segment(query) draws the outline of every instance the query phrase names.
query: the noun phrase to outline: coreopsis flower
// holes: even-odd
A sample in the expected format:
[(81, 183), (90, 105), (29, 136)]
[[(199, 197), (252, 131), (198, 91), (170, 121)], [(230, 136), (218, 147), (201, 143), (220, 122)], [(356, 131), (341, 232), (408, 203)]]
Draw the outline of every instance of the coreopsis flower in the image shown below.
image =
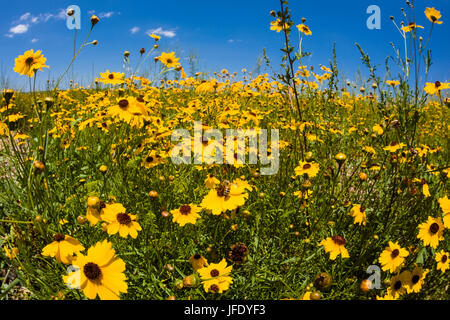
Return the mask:
[(194, 270), (198, 270), (207, 266), (208, 266), (208, 262), (206, 258), (199, 254), (194, 254), (196, 255), (191, 256), (189, 260), (194, 269)]
[(424, 27), (419, 25), (416, 25), (416, 24), (412, 22), (407, 25), (408, 26), (401, 27), (401, 30), (405, 32), (405, 33), (410, 32), (413, 30), (417, 29), (418, 28), (424, 29)]
[(379, 135), (382, 135), (384, 131), (382, 127), (378, 124), (377, 124), (373, 126), (372, 130)]
[(385, 271), (389, 270), (390, 274), (396, 271), (403, 263), (405, 259), (409, 254), (407, 250), (402, 248), (396, 243), (389, 241), (389, 246), (385, 248), (385, 249), (380, 255), (378, 260), (382, 266), (382, 270)]
[(304, 174), (308, 175), (309, 178), (313, 178), (314, 177), (318, 174), (319, 170), (319, 164), (318, 164), (314, 162), (308, 162), (300, 161), (298, 166), (294, 169), (296, 176), (302, 175)]
[(302, 300), (311, 300), (311, 296), (312, 292), (310, 291), (306, 291), (308, 292), (305, 292), (301, 299)]
[(427, 7), (425, 11), (425, 15), (432, 23), (441, 24), (444, 22), (438, 20), (441, 18), (441, 13), (433, 7), (431, 8)]
[(443, 220), (445, 228), (450, 228), (450, 198), (449, 200), (447, 196), (438, 199), (439, 204), (443, 212)]
[(161, 37), (152, 33), (153, 34), (148, 35), (155, 40), (155, 42), (159, 41), (161, 38)]
[(113, 84), (111, 85), (123, 84), (125, 81), (124, 76), (125, 78), (125, 74), (123, 73), (115, 72), (111, 72), (108, 70), (104, 73), (100, 73), (100, 78), (99, 78), (96, 80), (105, 84)]
[(174, 68), (180, 66), (179, 60), (180, 59), (176, 57), (174, 52), (167, 53), (162, 51), (161, 56), (158, 57), (158, 60), (162, 63), (168, 68)]
[(228, 254), (229, 258), (229, 260), (237, 265), (239, 265), (243, 263), (246, 259), (248, 254), (248, 250), (247, 246), (241, 243), (237, 243), (239, 244), (232, 244), (231, 249)]
[(405, 273), (409, 279), (408, 283), (406, 287), (407, 291), (407, 293), (413, 293), (411, 292), (419, 293), (422, 288), (423, 283), (425, 278), (429, 271), (430, 270), (426, 269), (425, 270), (421, 267), (416, 266), (413, 270), (412, 272), (406, 271), (405, 272)]
[(386, 80), (386, 83), (391, 86), (394, 87), (400, 84), (400, 82), (396, 80)]
[(429, 216), (427, 221), (419, 225), (419, 233), (416, 237), (423, 241), (425, 246), (430, 246), (435, 249), (438, 245), (440, 240), (443, 240), (444, 225), (442, 223), (441, 218), (434, 218)]
[(376, 298), (376, 300), (398, 300), (389, 294), (384, 295), (386, 296), (381, 297), (377, 295)]
[(298, 28), (299, 32), (300, 32), (306, 35), (312, 35), (312, 33), (308, 26), (307, 26), (304, 24), (300, 24), (296, 26)]
[(18, 248), (15, 247), (10, 249), (6, 246), (5, 245), (4, 249), (6, 256), (11, 260), (17, 257), (17, 256), (19, 252)]
[(407, 272), (403, 272), (391, 278), (390, 285), (387, 290), (387, 293), (395, 299), (399, 298), (402, 295), (406, 293), (408, 285), (409, 286), (410, 286), (410, 282), (409, 275)]
[(445, 250), (441, 250), (441, 251), (436, 253), (435, 260), (437, 263), (437, 270), (439, 270), (443, 273), (450, 268), (450, 264), (449, 253), (444, 251)]
[(160, 155), (158, 155), (156, 150), (152, 150), (148, 155), (143, 158), (142, 165), (143, 166), (148, 169), (152, 168), (160, 164), (164, 161)]
[(424, 89), (425, 92), (430, 95), (436, 94), (437, 95), (439, 94), (441, 90), (449, 89), (450, 87), (450, 83), (442, 83), (439, 81), (437, 81), (433, 83), (426, 83), (426, 85)]
[(346, 242), (344, 238), (340, 236), (336, 236), (329, 237), (321, 241), (319, 245), (324, 247), (325, 252), (330, 253), (330, 258), (331, 260), (335, 260), (339, 254), (340, 254), (342, 258), (348, 258), (350, 257), (348, 252), (346, 248), (345, 247)]
[(354, 217), (354, 224), (359, 224), (359, 225), (363, 224), (365, 227), (366, 223), (366, 218), (365, 207), (358, 204), (355, 204), (350, 211), (350, 215)]
[(278, 18), (276, 21), (273, 21), (269, 24), (271, 25), (270, 30), (273, 30), (277, 32), (281, 32), (280, 31), (289, 29), (289, 27), (287, 23), (286, 22), (282, 22), (282, 20)]
[(392, 142), (391, 144), (383, 148), (383, 149), (392, 153), (394, 153), (400, 149), (401, 149), (406, 146), (404, 143)]
[(231, 183), (225, 180), (215, 189), (211, 189), (207, 195), (203, 199), (201, 203), (202, 208), (206, 209), (211, 210), (213, 215), (219, 215), (223, 212), (229, 210), (233, 210), (243, 205), (248, 197), (248, 193), (246, 192), (244, 187), (240, 187), (235, 183)]
[(53, 238), (55, 240), (43, 248), (41, 254), (44, 256), (55, 257), (57, 261), (66, 264), (70, 264), (72, 261), (73, 255), (76, 254), (85, 249), (78, 240), (70, 236), (61, 234), (55, 234)]
[(45, 65), (46, 59), (42, 54), (40, 50), (35, 52), (32, 48), (31, 50), (25, 52), (23, 56), (18, 56), (15, 60), (15, 64), (14, 71), (19, 74), (28, 76), (28, 77), (32, 78), (39, 69), (41, 72), (43, 67), (48, 68), (50, 67)]
[(226, 260), (222, 259), (218, 264), (212, 263), (207, 266), (197, 270), (201, 278), (205, 292), (209, 292), (220, 293), (228, 289), (233, 280), (231, 276), (229, 276), (232, 270), (232, 266), (227, 266)]
[(108, 114), (114, 117), (117, 117), (125, 122), (130, 123), (135, 117), (144, 116), (148, 115), (147, 109), (144, 103), (137, 98), (129, 96), (119, 100), (119, 102), (108, 108)]
[(105, 240), (102, 242), (98, 242), (88, 250), (87, 255), (78, 253), (72, 264), (75, 270), (67, 275), (63, 277), (64, 282), (74, 288), (81, 289), (88, 299), (94, 299), (99, 296), (101, 300), (120, 300), (120, 293), (127, 293), (128, 286), (126, 282), (126, 276), (124, 273), (126, 266), (123, 260), (116, 257), (115, 251), (112, 247), (112, 243)]
[(188, 223), (195, 224), (197, 219), (202, 217), (198, 214), (202, 209), (202, 208), (196, 205), (191, 203), (192, 204), (187, 204), (182, 206), (178, 209), (172, 210), (171, 213), (173, 215), (173, 219), (172, 221), (177, 223), (182, 227)]
[(210, 174), (209, 174), (207, 178), (204, 181), (205, 185), (208, 189), (212, 189), (216, 188), (217, 185), (220, 184), (220, 180), (217, 179), (214, 175)]
[(90, 224), (90, 226), (94, 226), (95, 225), (100, 221), (101, 221), (100, 211), (105, 207), (105, 204), (98, 199), (100, 198), (93, 196), (95, 197), (89, 197), (87, 203), (88, 201), (88, 206), (86, 214), (86, 217)]
[(106, 204), (105, 208), (103, 208), (101, 216), (102, 220), (108, 223), (107, 230), (108, 234), (114, 234), (119, 233), (120, 237), (126, 238), (129, 234), (134, 240), (137, 236), (139, 231), (143, 230), (137, 221), (137, 216), (125, 212), (126, 210), (121, 203), (115, 203), (113, 204)]
[(429, 187), (427, 183), (424, 183), (422, 186), (422, 192), (425, 198), (427, 198), (431, 196), (429, 189)]

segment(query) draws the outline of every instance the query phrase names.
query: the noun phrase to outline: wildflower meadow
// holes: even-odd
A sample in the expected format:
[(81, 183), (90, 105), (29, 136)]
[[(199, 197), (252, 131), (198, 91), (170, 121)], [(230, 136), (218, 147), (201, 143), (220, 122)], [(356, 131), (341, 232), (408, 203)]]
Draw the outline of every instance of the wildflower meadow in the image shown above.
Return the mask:
[[(82, 85), (70, 77), (87, 50), (100, 50), (101, 39), (95, 40), (97, 27), (106, 19), (97, 14), (82, 17), (83, 37), (74, 29), (73, 55), (68, 57), (64, 70), (38, 90), (36, 82), (53, 68), (45, 47), (33, 46), (8, 60), (7, 67), (20, 77), (23, 89), (2, 85), (0, 103), (0, 299), (55, 300), (118, 299), (189, 300), (448, 300), (450, 273), (449, 127), (450, 83), (427, 76), (434, 66), (429, 41), (436, 29), (448, 27), (448, 18), (432, 5), (420, 10), (410, 0), (389, 20), (400, 44), (385, 65), (376, 65), (365, 48), (355, 43), (363, 76), (351, 81), (341, 77), (340, 53), (333, 49), (322, 65), (308, 65), (308, 41), (317, 34), (308, 24), (310, 17), (293, 16), (289, 1), (283, 0), (266, 9), (272, 21), (265, 32), (279, 35), (280, 61), (264, 53), (261, 62), (269, 72), (219, 70), (213, 73), (190, 72), (187, 61), (163, 43), (165, 34), (149, 32), (141, 50), (128, 49), (120, 58), (123, 69), (104, 68), (90, 84)], [(70, 7), (63, 17), (75, 23), (80, 16)], [(142, 73), (150, 65), (152, 73)]]

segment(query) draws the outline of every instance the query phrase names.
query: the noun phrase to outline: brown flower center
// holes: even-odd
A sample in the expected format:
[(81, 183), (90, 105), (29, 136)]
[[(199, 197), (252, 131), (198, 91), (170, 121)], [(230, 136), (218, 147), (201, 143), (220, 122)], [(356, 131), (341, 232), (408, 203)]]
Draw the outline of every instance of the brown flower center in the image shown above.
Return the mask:
[(53, 240), (59, 242), (65, 239), (65, 236), (62, 234), (55, 234), (53, 238), (55, 239)]
[(429, 229), (430, 233), (435, 234), (439, 231), (439, 225), (436, 223), (432, 223), (434, 224), (431, 224)]
[(399, 143), (396, 142), (393, 142), (389, 145), (391, 146), (395, 146)]
[(433, 15), (430, 15), (431, 20), (434, 22), (438, 19)]
[(90, 280), (94, 280), (98, 279), (101, 275), (102, 274), (101, 270), (97, 264), (90, 262), (86, 264), (85, 265), (83, 269), (85, 276)]
[(398, 249), (396, 249), (391, 252), (391, 257), (392, 259), (396, 258), (399, 254), (400, 253)]
[(360, 207), (360, 211), (362, 214), (365, 210), (365, 207), (363, 206)]
[(210, 273), (210, 274), (212, 277), (216, 277), (219, 276), (220, 273), (219, 272), (217, 269), (213, 269)]
[(307, 163), (308, 164), (303, 165), (303, 169), (306, 170), (311, 168), (311, 165)]
[(196, 254), (192, 257), (196, 260), (198, 260), (202, 257), (201, 256), (200, 254)]
[(344, 238), (340, 236), (333, 236), (332, 239), (337, 245), (345, 245), (346, 242)]
[(169, 58), (167, 60), (167, 64), (172, 64), (173, 62), (173, 60)]
[(212, 284), (214, 285), (211, 285), (210, 290), (216, 293), (219, 292), (220, 289), (219, 288), (216, 284)]
[(128, 225), (131, 221), (131, 220), (130, 216), (126, 213), (118, 213), (116, 217), (118, 222), (123, 225)]
[(188, 215), (191, 211), (191, 207), (188, 205), (183, 205), (180, 209), (180, 213), (184, 215)]
[(112, 80), (113, 78), (114, 80), (114, 75), (113, 74), (109, 74), (108, 77), (108, 78)]
[(33, 64), (34, 60), (34, 58), (32, 57), (30, 57), (26, 59), (25, 62), (28, 66), (31, 66)]
[(102, 209), (106, 207), (106, 206), (105, 202), (101, 201), (100, 202), (99, 208)]
[(153, 162), (154, 160), (155, 159), (151, 156), (149, 156), (146, 158), (146, 162), (149, 163)]
[(446, 262), (448, 258), (447, 255), (443, 255), (441, 258), (441, 262), (444, 263)]
[(419, 275), (415, 275), (411, 278), (413, 279), (411, 280), (413, 284), (419, 283), (417, 282), (420, 280), (420, 276)]
[(441, 83), (438, 81), (435, 82), (435, 87), (438, 88), (441, 86)]
[(396, 281), (394, 285), (394, 289), (397, 291), (398, 290), (402, 287), (402, 283), (399, 279), (398, 281)]
[(127, 110), (129, 105), (129, 104), (128, 100), (124, 99), (122, 100), (120, 100), (119, 103), (119, 107), (124, 110)]

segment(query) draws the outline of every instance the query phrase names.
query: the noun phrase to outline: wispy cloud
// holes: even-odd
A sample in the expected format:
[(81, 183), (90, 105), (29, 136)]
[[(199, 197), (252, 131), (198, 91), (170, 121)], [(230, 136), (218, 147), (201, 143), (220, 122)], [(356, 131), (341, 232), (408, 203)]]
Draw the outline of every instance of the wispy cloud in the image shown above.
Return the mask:
[(20, 16), (19, 19), (12, 22), (13, 27), (10, 28), (8, 34), (6, 34), (7, 37), (12, 38), (18, 34), (23, 34), (28, 32), (31, 26), (40, 23), (47, 22), (52, 19), (55, 20), (62, 20), (66, 18), (66, 13), (65, 9), (59, 9), (59, 11), (55, 13), (43, 13), (36, 15), (31, 14), (33, 13), (27, 12)]
[(130, 33), (133, 34), (134, 34), (140, 31), (140, 28), (138, 27), (134, 27), (130, 29)]
[(226, 41), (229, 43), (231, 43), (242, 42), (242, 40), (238, 39), (230, 39)]
[(176, 36), (176, 35), (175, 31), (169, 30), (163, 30), (163, 28), (161, 27), (159, 27), (155, 29), (148, 30), (147, 33), (152, 34), (160, 35), (171, 38)]
[(39, 41), (39, 39), (35, 38), (34, 37), (31, 41), (31, 43), (35, 43)]
[(12, 38), (16, 35), (18, 34), (22, 34), (26, 33), (29, 29), (29, 25), (27, 24), (19, 24), (9, 29), (9, 34), (6, 35), (7, 37)]
[(122, 13), (120, 12), (111, 11), (105, 12), (101, 12), (97, 14), (95, 10), (91, 10), (87, 12), (89, 13), (87, 14), (91, 15), (95, 14), (101, 19), (106, 19), (110, 18), (115, 15), (119, 15)]

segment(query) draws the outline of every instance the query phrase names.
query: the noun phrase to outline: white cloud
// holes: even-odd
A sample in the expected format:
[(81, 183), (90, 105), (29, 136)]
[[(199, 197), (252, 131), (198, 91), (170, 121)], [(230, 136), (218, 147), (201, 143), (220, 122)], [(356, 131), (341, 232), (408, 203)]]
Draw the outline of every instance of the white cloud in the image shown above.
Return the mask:
[(162, 27), (158, 27), (157, 29), (152, 29), (147, 32), (147, 33), (152, 34), (160, 35), (171, 38), (176, 36), (176, 35), (175, 31), (165, 30), (162, 29)]
[(31, 41), (31, 43), (35, 43), (39, 41), (39, 39), (33, 38)]
[(29, 28), (29, 25), (27, 24), (20, 24), (14, 27), (10, 28), (10, 34), (14, 35), (17, 34), (22, 34), (27, 32)]
[(134, 28), (130, 29), (131, 34), (134, 34), (140, 31), (140, 28), (138, 27), (132, 27)]
[(31, 15), (32, 14), (28, 12), (24, 14), (18, 19), (21, 21), (26, 21)]
[(226, 41), (229, 43), (242, 42), (242, 40), (236, 39), (230, 39)]
[(98, 17), (101, 19), (106, 19), (112, 17), (114, 15), (120, 15), (120, 12), (115, 12), (111, 11), (109, 12), (103, 12), (99, 13)]

